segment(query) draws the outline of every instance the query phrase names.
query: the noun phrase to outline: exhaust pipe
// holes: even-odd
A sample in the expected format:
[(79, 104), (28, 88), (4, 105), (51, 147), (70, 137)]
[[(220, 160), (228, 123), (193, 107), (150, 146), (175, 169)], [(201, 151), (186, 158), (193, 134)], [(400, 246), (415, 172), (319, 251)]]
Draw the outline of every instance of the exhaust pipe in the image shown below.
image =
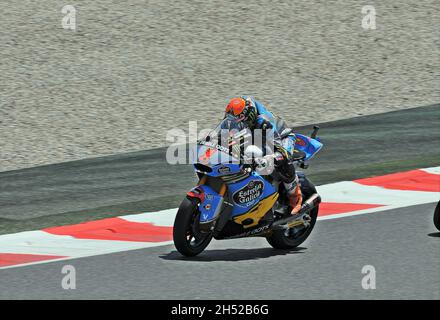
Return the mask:
[(317, 206), (321, 201), (321, 197), (316, 193), (315, 193), (305, 201), (301, 207), (300, 211), (296, 215), (292, 216), (279, 220), (275, 221), (272, 225), (272, 230), (281, 229), (285, 229), (293, 227), (296, 223), (298, 225), (303, 224), (303, 220), (304, 216)]

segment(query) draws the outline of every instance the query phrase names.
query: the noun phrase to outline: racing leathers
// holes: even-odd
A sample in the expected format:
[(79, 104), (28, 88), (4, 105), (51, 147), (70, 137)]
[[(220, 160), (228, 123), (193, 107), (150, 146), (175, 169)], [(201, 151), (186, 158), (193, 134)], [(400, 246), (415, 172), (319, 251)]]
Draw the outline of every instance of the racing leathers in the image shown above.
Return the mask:
[[(264, 167), (270, 162), (274, 163), (274, 169), (270, 174), (273, 184), (283, 183), (289, 204), (292, 209), (290, 214), (296, 214), (300, 210), (302, 202), (302, 196), (298, 178), (293, 161), (293, 156), (295, 140), (295, 136), (287, 126), (285, 121), (269, 112), (261, 102), (249, 96), (244, 96), (232, 99), (225, 112), (243, 119), (243, 123), (252, 131), (256, 129), (270, 130), (270, 134), (273, 138), (273, 150), (267, 154), (267, 149), (265, 151), (266, 155), (259, 163)], [(271, 156), (274, 161), (269, 161)]]

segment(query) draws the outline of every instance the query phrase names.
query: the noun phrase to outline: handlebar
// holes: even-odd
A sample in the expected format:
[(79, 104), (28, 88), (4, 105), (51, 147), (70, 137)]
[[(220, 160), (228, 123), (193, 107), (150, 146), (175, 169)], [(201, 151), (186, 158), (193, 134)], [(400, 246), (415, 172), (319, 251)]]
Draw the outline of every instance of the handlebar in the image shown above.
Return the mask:
[(313, 127), (313, 132), (311, 134), (311, 138), (316, 139), (317, 134), (320, 128), (320, 127), (316, 125), (314, 126)]

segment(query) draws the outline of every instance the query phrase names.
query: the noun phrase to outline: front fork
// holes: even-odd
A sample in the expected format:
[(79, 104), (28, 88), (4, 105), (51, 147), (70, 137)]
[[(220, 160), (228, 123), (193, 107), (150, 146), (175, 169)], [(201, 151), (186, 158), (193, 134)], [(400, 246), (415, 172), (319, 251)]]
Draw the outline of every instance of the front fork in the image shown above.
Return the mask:
[(198, 209), (200, 213), (199, 223), (200, 231), (205, 232), (210, 232), (214, 230), (217, 221), (224, 205), (224, 195), (226, 194), (227, 188), (226, 184), (223, 183), (218, 191), (218, 192), (206, 183), (208, 178), (204, 175), (200, 180), (197, 186), (188, 192), (187, 196), (191, 198), (198, 199)]

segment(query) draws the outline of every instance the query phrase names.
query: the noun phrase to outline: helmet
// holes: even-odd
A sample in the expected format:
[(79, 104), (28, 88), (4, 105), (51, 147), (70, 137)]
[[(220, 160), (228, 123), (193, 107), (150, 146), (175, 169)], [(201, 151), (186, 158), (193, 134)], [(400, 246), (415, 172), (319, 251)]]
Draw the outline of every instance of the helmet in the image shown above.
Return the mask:
[(230, 101), (225, 110), (226, 114), (229, 118), (234, 118), (238, 122), (244, 122), (248, 126), (253, 127), (257, 116), (257, 111), (253, 101), (249, 98), (246, 99), (242, 97), (237, 97), (239, 98), (234, 98)]

